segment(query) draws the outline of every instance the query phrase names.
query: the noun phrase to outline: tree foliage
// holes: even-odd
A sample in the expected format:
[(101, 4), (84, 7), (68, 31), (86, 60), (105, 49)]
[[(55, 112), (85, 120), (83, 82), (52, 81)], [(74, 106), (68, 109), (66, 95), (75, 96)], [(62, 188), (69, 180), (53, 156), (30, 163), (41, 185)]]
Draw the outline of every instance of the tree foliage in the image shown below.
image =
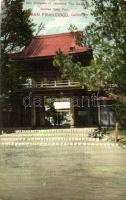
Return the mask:
[[(126, 72), (126, 3), (121, 0), (91, 0), (92, 8), (92, 13), (91, 13), (94, 17), (94, 22), (87, 26), (84, 32), (84, 36), (83, 41), (84, 45), (92, 47), (94, 54), (94, 60), (91, 65), (85, 68), (80, 69), (72, 66), (76, 66), (76, 62), (71, 64), (70, 58), (68, 55), (69, 64), (74, 72), (71, 73), (77, 74), (77, 80), (81, 79), (84, 85), (88, 87), (89, 89), (96, 88), (100, 87), (108, 89), (111, 85), (115, 85), (116, 90), (113, 92), (119, 92), (122, 94), (126, 93), (125, 86), (126, 86), (125, 82)], [(68, 64), (64, 66), (63, 72), (66, 71), (67, 73), (67, 69)], [(56, 59), (61, 60), (61, 55), (58, 59), (58, 53)], [(69, 28), (76, 30), (75, 26)], [(68, 70), (70, 73), (71, 74), (70, 70)]]
[[(62, 78), (68, 78), (79, 82), (82, 87), (86, 89), (98, 90), (103, 88), (102, 81), (102, 76), (104, 76), (106, 72), (102, 71), (98, 74), (98, 70), (100, 71), (99, 67), (101, 66), (96, 65), (94, 61), (92, 59), (92, 63), (91, 66), (82, 66), (80, 62), (73, 62), (73, 59), (71, 55), (64, 55), (60, 50), (58, 51), (57, 52), (53, 62), (54, 67), (55, 67), (61, 72)], [(97, 78), (96, 79), (96, 74), (97, 74)], [(104, 73), (104, 75), (102, 74)]]
[(113, 105), (113, 110), (115, 114), (116, 120), (122, 128), (126, 128), (126, 99), (119, 99), (121, 100), (116, 100), (114, 104)]
[(93, 9), (92, 14), (95, 18), (95, 22), (86, 28), (85, 32), (85, 36), (84, 40), (86, 45), (91, 45), (95, 53), (96, 65), (99, 65), (99, 73), (103, 72), (107, 73), (105, 74), (107, 75), (102, 77), (103, 82), (109, 85), (109, 83), (116, 84), (118, 87), (118, 92), (125, 93), (125, 85), (124, 78), (126, 75), (126, 21), (126, 5), (124, 1), (118, 0), (92, 0)]
[(11, 93), (17, 88), (18, 84), (22, 83), (25, 79), (26, 75), (16, 63), (10, 62), (9, 63), (8, 54), (13, 53), (19, 51), (26, 45), (29, 43), (32, 37), (34, 30), (34, 25), (30, 19), (29, 16), (30, 18), (31, 11), (29, 10), (24, 10), (23, 8), (23, 4), (24, 0), (5, 0), (5, 4), (4, 9), (2, 14), (1, 35), (1, 54), (2, 58), (1, 67), (1, 93), (5, 95), (7, 95)]
[(2, 50), (4, 54), (8, 52), (11, 52), (17, 50), (18, 47), (19, 49), (23, 47), (29, 43), (32, 37), (34, 29), (33, 30), (34, 25), (30, 19), (31, 10), (24, 10), (23, 7), (24, 0), (5, 0), (5, 6), (4, 13), (2, 13), (2, 17), (1, 34)]

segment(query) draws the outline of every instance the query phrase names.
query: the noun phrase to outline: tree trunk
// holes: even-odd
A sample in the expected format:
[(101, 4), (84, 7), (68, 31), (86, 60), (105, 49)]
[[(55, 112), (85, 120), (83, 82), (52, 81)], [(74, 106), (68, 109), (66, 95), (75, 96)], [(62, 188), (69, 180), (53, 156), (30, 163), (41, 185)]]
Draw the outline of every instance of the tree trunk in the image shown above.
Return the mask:
[(120, 123), (116, 122), (115, 131), (115, 142), (118, 142), (119, 130), (119, 124)]

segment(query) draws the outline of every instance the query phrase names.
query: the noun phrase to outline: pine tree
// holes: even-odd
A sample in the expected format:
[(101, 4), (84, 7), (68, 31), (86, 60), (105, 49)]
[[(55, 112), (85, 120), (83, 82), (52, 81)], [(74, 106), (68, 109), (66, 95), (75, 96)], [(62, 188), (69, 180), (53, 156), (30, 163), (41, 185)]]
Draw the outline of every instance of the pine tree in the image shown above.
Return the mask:
[(12, 93), (15, 89), (19, 83), (21, 83), (26, 75), (22, 73), (18, 67), (13, 63), (9, 62), (8, 58), (8, 54), (20, 51), (20, 50), (28, 44), (31, 40), (34, 30), (34, 25), (30, 19), (31, 10), (24, 10), (23, 8), (23, 4), (24, 0), (5, 0), (4, 3), (4, 9), (2, 14), (1, 35), (1, 53), (2, 57), (1, 68), (1, 93), (4, 94), (8, 95), (8, 93)]
[(91, 25), (86, 28), (85, 32), (85, 36), (84, 40), (86, 45), (91, 45), (95, 54), (95, 61), (97, 70), (96, 75), (96, 80), (99, 76), (103, 83), (103, 84), (109, 87), (110, 84), (114, 84), (116, 89), (114, 92), (119, 92), (123, 94), (126, 93), (125, 87), (126, 85), (124, 80), (126, 75), (126, 3), (122, 0), (92, 0), (92, 5), (93, 9), (92, 14), (94, 16), (95, 20)]
[[(126, 3), (122, 0), (91, 0), (92, 9), (92, 13), (91, 13), (94, 17), (94, 22), (85, 28), (84, 33), (84, 37), (83, 42), (85, 46), (89, 46), (93, 48), (94, 59), (90, 66), (85, 67), (77, 69), (77, 63), (72, 63), (72, 65), (70, 60), (69, 65), (64, 64), (63, 71), (63, 75), (65, 71), (69, 75), (71, 74), (70, 65), (73, 72), (71, 73), (76, 74), (77, 80), (80, 80), (82, 85), (85, 85), (89, 89), (97, 89), (101, 88), (106, 89), (110, 89), (110, 85), (114, 86), (113, 92), (124, 94), (126, 93), (126, 86), (125, 82), (126, 72)], [(57, 54), (55, 58), (54, 64), (61, 61), (61, 54)], [(66, 56), (67, 64), (70, 58)], [(62, 57), (63, 62), (65, 63), (63, 55)]]

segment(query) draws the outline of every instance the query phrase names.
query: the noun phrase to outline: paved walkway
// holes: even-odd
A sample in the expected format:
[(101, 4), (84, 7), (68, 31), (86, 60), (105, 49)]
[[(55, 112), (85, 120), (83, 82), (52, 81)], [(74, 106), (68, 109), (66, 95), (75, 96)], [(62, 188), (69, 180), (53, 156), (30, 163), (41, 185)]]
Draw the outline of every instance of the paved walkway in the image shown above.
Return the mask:
[[(80, 131), (80, 128), (76, 133), (71, 131), (60, 132), (45, 132), (44, 137), (42, 132), (26, 133), (24, 132), (5, 135), (0, 136), (0, 200), (107, 200), (126, 200), (126, 149), (109, 142), (99, 141), (88, 141), (86, 135), (89, 131)], [(17, 143), (21, 143), (21, 145), (14, 145)], [(71, 145), (69, 145), (71, 141)]]

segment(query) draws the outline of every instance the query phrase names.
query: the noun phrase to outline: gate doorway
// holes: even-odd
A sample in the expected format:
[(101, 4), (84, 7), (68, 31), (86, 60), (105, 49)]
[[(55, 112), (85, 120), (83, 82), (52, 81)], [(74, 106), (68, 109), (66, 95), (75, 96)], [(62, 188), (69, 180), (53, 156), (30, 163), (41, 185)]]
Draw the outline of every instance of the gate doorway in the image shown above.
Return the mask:
[(51, 126), (54, 127), (70, 127), (70, 111), (58, 111), (52, 114), (53, 115), (47, 116), (45, 117), (46, 121), (46, 124)]

